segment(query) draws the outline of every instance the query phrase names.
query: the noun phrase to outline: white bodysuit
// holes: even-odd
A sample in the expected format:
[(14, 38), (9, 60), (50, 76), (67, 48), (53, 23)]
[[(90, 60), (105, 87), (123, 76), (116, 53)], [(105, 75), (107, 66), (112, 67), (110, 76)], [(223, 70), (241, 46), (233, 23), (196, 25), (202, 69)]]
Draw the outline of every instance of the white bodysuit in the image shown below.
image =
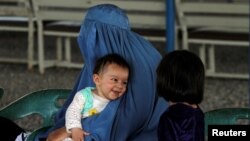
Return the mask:
[(76, 93), (72, 102), (69, 106), (66, 112), (66, 128), (67, 132), (71, 133), (70, 129), (75, 128), (81, 128), (82, 130), (81, 119), (83, 118), (91, 116), (99, 113), (106, 107), (109, 102), (109, 100), (99, 96), (91, 92), (93, 91), (90, 90), (95, 89), (92, 87), (88, 87), (86, 88), (81, 90)]

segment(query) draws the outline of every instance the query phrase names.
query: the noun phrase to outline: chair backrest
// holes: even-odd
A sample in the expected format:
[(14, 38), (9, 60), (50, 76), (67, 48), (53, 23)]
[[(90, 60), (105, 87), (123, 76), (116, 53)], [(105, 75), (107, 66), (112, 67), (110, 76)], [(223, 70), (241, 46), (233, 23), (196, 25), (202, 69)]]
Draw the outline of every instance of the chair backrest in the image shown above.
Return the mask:
[(82, 21), (83, 18), (85, 14), (84, 11), (86, 11), (87, 8), (89, 8), (88, 1), (86, 0), (32, 0), (33, 7), (37, 21), (73, 21), (77, 22)]
[[(218, 109), (205, 112), (205, 132), (207, 136), (208, 130), (208, 125), (229, 125), (244, 124), (247, 120), (248, 124), (250, 123), (250, 108), (221, 108), (223, 109)], [(242, 119), (243, 121), (241, 121)], [(246, 121), (244, 121), (245, 119)], [(244, 123), (241, 123), (242, 122)]]
[(21, 16), (26, 17), (31, 14), (31, 9), (30, 5), (29, 0), (0, 0), (0, 16)]
[(14, 121), (33, 114), (38, 114), (43, 118), (43, 122), (42, 126), (48, 126), (53, 125), (53, 119), (54, 115), (59, 109), (62, 105), (60, 100), (63, 100), (67, 98), (71, 90), (67, 89), (45, 89), (47, 90), (42, 90), (33, 92), (22, 97), (14, 101), (8, 105), (0, 109), (0, 116), (2, 116)]
[[(86, 12), (89, 7), (88, 1), (86, 0), (32, 0), (32, 3), (38, 27), (38, 32), (41, 33), (54, 36), (56, 35), (60, 35), (65, 37), (69, 36), (70, 37), (77, 37), (79, 33), (80, 28), (82, 21), (86, 14)], [(50, 28), (46, 31), (45, 27), (52, 27), (52, 32)], [(49, 26), (48, 25), (49, 22)]]
[[(15, 63), (28, 63), (28, 69), (31, 69), (35, 63), (33, 55), (33, 44), (34, 46), (33, 37), (33, 33), (35, 29), (33, 21), (34, 21), (34, 17), (33, 12), (31, 5), (30, 0), (0, 0), (0, 31), (4, 31), (23, 32), (29, 33), (27, 35), (27, 58), (20, 57), (16, 56), (0, 57), (0, 61), (2, 62)], [(19, 44), (18, 47), (20, 47)]]
[(165, 1), (147, 1), (149, 0), (141, 1), (135, 1), (113, 0), (59, 0), (61, 1), (55, 0), (32, 0), (35, 15), (39, 25), (39, 22), (50, 21), (70, 21), (72, 25), (76, 25), (80, 26), (82, 21), (86, 15), (86, 11), (91, 7), (100, 4), (112, 4), (116, 5), (125, 10), (129, 18), (130, 22), (132, 28), (143, 29), (156, 29), (165, 30), (166, 25), (165, 6)]
[[(17, 24), (14, 23), (14, 22), (18, 21), (19, 22), (26, 22), (30, 21), (31, 22), (33, 17), (33, 13), (31, 5), (29, 0), (0, 0), (0, 19), (1, 23), (0, 30), (17, 31), (29, 31), (28, 26), (21, 26)], [(11, 23), (12, 21), (13, 23)]]
[(247, 3), (239, 2), (215, 1), (217, 2), (197, 2), (185, 0), (175, 0), (176, 4), (176, 8), (177, 16), (178, 21), (181, 26), (192, 28), (193, 27), (202, 27), (225, 28), (230, 28), (230, 30), (236, 30), (242, 32), (248, 33), (249, 31), (249, 6)]
[(82, 20), (86, 13), (83, 13), (90, 7), (100, 4), (106, 4), (108, 3), (116, 5), (120, 7), (126, 11), (131, 23), (132, 27), (139, 27), (158, 28), (165, 29), (165, 1), (135, 1), (113, 0), (59, 0), (61, 1), (55, 0), (32, 0), (33, 2), (35, 13), (38, 20), (61, 20), (66, 21), (64, 20), (75, 21), (82, 21)]

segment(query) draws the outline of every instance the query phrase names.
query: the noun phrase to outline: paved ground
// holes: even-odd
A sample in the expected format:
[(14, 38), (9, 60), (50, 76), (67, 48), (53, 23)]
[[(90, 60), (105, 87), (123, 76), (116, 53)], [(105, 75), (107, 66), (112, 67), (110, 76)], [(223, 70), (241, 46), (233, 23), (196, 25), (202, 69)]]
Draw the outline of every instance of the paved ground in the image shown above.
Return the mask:
[[(12, 64), (0, 63), (0, 87), (4, 87), (5, 93), (0, 102), (0, 107), (4, 106), (16, 99), (30, 92), (35, 91), (42, 89), (53, 88), (72, 88), (79, 72), (80, 72), (80, 69), (54, 68), (46, 69), (46, 73), (44, 75), (40, 75), (36, 66), (32, 71), (28, 71), (26, 65), (22, 64)], [(205, 95), (204, 100), (201, 106), (204, 111), (206, 111), (218, 108), (233, 107), (249, 107), (248, 80), (226, 79), (211, 78), (207, 78), (206, 82), (205, 91)], [(217, 49), (217, 54), (216, 54), (218, 63), (217, 64), (219, 70), (224, 70), (232, 72), (248, 72), (248, 50), (243, 48), (232, 49), (230, 48), (221, 48), (223, 47)], [(25, 46), (26, 42), (23, 34), (14, 34), (0, 33), (0, 56), (19, 56), (24, 57)], [(32, 131), (41, 121), (35, 119), (40, 119), (38, 117), (31, 119), (37, 122), (36, 123), (30, 122), (29, 119), (24, 119), (27, 121), (21, 121), (20, 124)], [(46, 44), (47, 49), (53, 57), (53, 39)], [(164, 50), (164, 45), (157, 43), (153, 43), (157, 48), (160, 51)], [(77, 48), (75, 48), (74, 52), (76, 59), (80, 56)]]

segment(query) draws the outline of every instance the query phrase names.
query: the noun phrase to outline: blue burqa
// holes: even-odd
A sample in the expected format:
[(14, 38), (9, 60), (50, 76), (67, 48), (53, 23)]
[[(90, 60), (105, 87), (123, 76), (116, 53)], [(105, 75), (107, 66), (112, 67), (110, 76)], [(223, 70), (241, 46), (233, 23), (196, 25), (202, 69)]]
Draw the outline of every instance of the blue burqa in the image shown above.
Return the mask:
[(88, 11), (82, 24), (78, 38), (78, 42), (84, 61), (84, 66), (74, 87), (70, 95), (60, 111), (56, 114), (55, 125), (46, 134), (65, 125), (65, 112), (77, 91), (87, 86), (94, 86), (92, 79), (92, 72), (95, 62), (98, 58), (110, 53), (115, 53), (119, 54), (127, 60), (131, 67), (130, 78), (127, 91), (124, 96), (117, 100), (110, 102), (104, 110), (99, 114), (82, 120), (82, 123), (84, 130), (91, 133), (89, 136), (85, 136), (85, 141), (153, 141), (157, 140), (157, 127), (160, 116), (166, 108), (167, 104), (164, 100), (157, 97), (155, 81), (156, 81), (156, 68), (162, 56), (159, 53), (152, 45), (152, 44), (139, 35), (131, 31), (128, 18), (122, 9), (114, 5), (106, 4), (102, 4), (90, 8)]

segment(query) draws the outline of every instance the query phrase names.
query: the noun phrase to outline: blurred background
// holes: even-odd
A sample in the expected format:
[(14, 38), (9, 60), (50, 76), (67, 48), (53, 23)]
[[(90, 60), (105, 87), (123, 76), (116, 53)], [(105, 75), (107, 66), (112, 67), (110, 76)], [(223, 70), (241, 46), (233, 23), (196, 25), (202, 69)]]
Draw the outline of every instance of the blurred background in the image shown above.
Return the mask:
[[(72, 89), (81, 70), (81, 67), (58, 66), (48, 67), (44, 73), (40, 73), (37, 61), (38, 55), (38, 47), (37, 24), (35, 20), (34, 24), (33, 39), (34, 50), (33, 53), (34, 60), (32, 69), (28, 69), (27, 61), (24, 63), (17, 63), (10, 61), (0, 61), (0, 85), (4, 90), (4, 94), (0, 101), (0, 106), (1, 108), (23, 96), (34, 91), (52, 88), (63, 88)], [(207, 111), (219, 108), (238, 107), (249, 107), (249, 83), (248, 76), (245, 78), (228, 78), (207, 76), (206, 79), (204, 100), (201, 104), (202, 111)], [(15, 25), (15, 21), (7, 21), (3, 15), (9, 13), (13, 14), (8, 9), (0, 8), (0, 26), (4, 28), (0, 28), (0, 57), (27, 59), (27, 47), (30, 42), (27, 38), (28, 34), (28, 31), (21, 32), (2, 30), (1, 29), (6, 29), (6, 25), (10, 26)], [(214, 54), (216, 61), (216, 71), (226, 71), (230, 73), (248, 74), (249, 65), (249, 48), (239, 47), (228, 47), (227, 45), (216, 47)], [(132, 20), (132, 30), (146, 37), (163, 56), (166, 52), (167, 43), (165, 35), (166, 35), (166, 28), (165, 26), (157, 28), (153, 30), (150, 28), (141, 28), (137, 20)], [(57, 36), (44, 36), (44, 41), (45, 58), (55, 58), (57, 51), (56, 44), (58, 40)], [(77, 42), (76, 36), (75, 34), (70, 37), (71, 61), (83, 64), (84, 62), (80, 53)], [(240, 4), (249, 5), (249, 0), (183, 0), (183, 1), (204, 3), (209, 2)], [(30, 130), (34, 129), (40, 122), (39, 120), (35, 123), (26, 123), (29, 119), (28, 117), (19, 123), (26, 127)], [(164, 9), (166, 0), (158, 0), (152, 2), (156, 3), (154, 7), (162, 7), (163, 9), (162, 17), (167, 19)], [(189, 50), (199, 54), (199, 50), (195, 44), (189, 44)], [(73, 30), (77, 33), (79, 30), (79, 23), (81, 23), (82, 18), (80, 18), (76, 25), (73, 26)], [(44, 21), (44, 27), (51, 27), (51, 23), (55, 21)], [(154, 38), (147, 38), (152, 35), (158, 35), (163, 36), (158, 40), (154, 40)], [(176, 38), (177, 43), (181, 46), (181, 33)], [(4, 5), (5, 0), (0, 0), (0, 7)], [(9, 2), (6, 4), (9, 6), (17, 6)], [(151, 23), (151, 25), (160, 23), (156, 21)], [(247, 36), (249, 40), (249, 34), (243, 36), (243, 40)], [(64, 27), (65, 32), (71, 28)], [(32, 1), (27, 0), (30, 4), (32, 6)], [(120, 7), (127, 7), (127, 4)], [(28, 13), (33, 12), (32, 8)], [(216, 32), (212, 36), (216, 37)], [(67, 48), (62, 50), (66, 52)], [(45, 25), (50, 22), (49, 26)], [(32, 117), (38, 119), (40, 117)], [(143, 15), (148, 14), (144, 12)], [(22, 3), (20, 6), (24, 6)], [(88, 3), (92, 2), (89, 0)], [(177, 27), (181, 25), (176, 25)]]

